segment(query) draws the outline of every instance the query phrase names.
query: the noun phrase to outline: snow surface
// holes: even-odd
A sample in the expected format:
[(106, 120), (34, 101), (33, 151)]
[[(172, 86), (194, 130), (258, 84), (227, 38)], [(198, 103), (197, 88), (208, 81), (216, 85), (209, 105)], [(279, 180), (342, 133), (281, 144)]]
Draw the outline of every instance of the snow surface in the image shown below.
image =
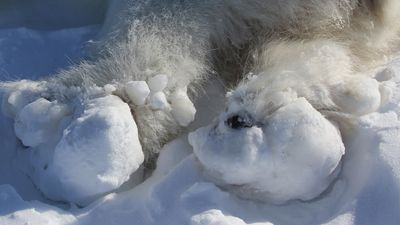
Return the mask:
[[(29, 79), (37, 79), (41, 77), (53, 74), (60, 69), (78, 62), (85, 57), (85, 47), (89, 45), (88, 40), (93, 39), (100, 27), (95, 25), (72, 28), (67, 28), (59, 30), (41, 31), (43, 30), (33, 30), (25, 27), (17, 28), (0, 29), (0, 81), (11, 80), (24, 78)], [(0, 18), (0, 24), (2, 22)]]
[[(305, 201), (293, 200), (279, 205), (239, 198), (229, 187), (217, 186), (206, 169), (203, 157), (210, 157), (206, 150), (213, 151), (218, 149), (199, 148), (200, 143), (208, 140), (197, 131), (191, 135), (191, 146), (186, 135), (166, 145), (161, 152), (155, 172), (144, 182), (134, 187), (127, 187), (125, 191), (115, 190), (128, 180), (130, 174), (137, 169), (143, 158), (137, 138), (137, 128), (127, 105), (117, 97), (110, 95), (115, 89), (109, 85), (105, 88), (105, 95), (67, 105), (49, 100), (38, 94), (42, 87), (28, 82), (21, 82), (21, 91), (10, 93), (1, 93), (3, 110), (7, 116), (0, 114), (0, 225), (28, 224), (37, 225), (88, 225), (161, 224), (165, 225), (190, 224), (268, 225), (273, 224), (303, 225), (310, 224), (371, 225), (381, 224), (396, 225), (400, 224), (400, 103), (400, 57), (383, 67), (371, 72), (379, 83), (372, 79), (365, 84), (375, 90), (378, 84), (380, 93), (371, 93), (364, 101), (367, 110), (376, 107), (376, 98), (380, 96), (379, 111), (354, 119), (355, 125), (351, 130), (345, 130), (339, 135), (335, 127), (300, 99), (288, 104), (285, 110), (271, 119), (278, 127), (296, 126), (289, 121), (297, 116), (293, 110), (314, 116), (292, 132), (302, 132), (302, 126), (319, 131), (316, 123), (325, 129), (317, 134), (321, 143), (337, 146), (333, 151), (323, 148), (325, 155), (315, 151), (314, 142), (307, 143), (279, 132), (273, 134), (286, 139), (303, 152), (307, 152), (310, 156), (287, 157), (291, 160), (311, 164), (311, 171), (321, 171), (321, 177), (313, 177), (306, 183), (289, 172), (303, 169), (301, 165), (277, 165), (292, 178), (285, 182), (293, 182), (300, 188), (309, 185), (317, 190), (315, 180), (321, 179), (337, 166), (337, 160), (343, 153), (342, 142), (346, 147), (346, 152), (337, 175), (328, 189), (320, 194), (320, 190), (311, 191), (319, 197)], [(190, 123), (194, 118), (196, 109), (183, 88), (175, 92), (170, 100), (172, 112), (182, 125)], [(212, 159), (210, 168), (225, 173), (224, 167), (239, 165), (245, 171), (253, 172), (264, 168), (261, 162), (263, 158), (258, 156), (259, 163), (249, 163), (243, 160), (219, 158)], [(268, 170), (247, 177), (262, 188), (270, 187), (264, 176), (269, 176)], [(56, 200), (71, 201), (84, 205), (96, 199), (92, 204), (82, 208), (49, 200), (45, 195)], [(80, 37), (79, 29), (70, 29), (60, 37)], [(223, 173), (220, 179), (243, 181), (244, 176), (237, 174), (228, 177)], [(47, 69), (52, 70), (64, 67), (64, 63), (49, 64)], [(2, 48), (1, 55), (10, 55), (10, 48)], [(262, 136), (259, 130), (251, 130), (249, 135)], [(37, 78), (38, 74), (33, 72), (23, 76)], [(276, 131), (265, 129), (262, 133), (272, 134)], [(305, 191), (303, 196), (289, 197), (309, 199)], [(321, 182), (322, 190), (330, 182)], [(58, 48), (50, 49), (51, 54), (56, 54)], [(162, 88), (149, 85), (153, 91)], [(263, 151), (268, 152), (269, 148), (254, 148)], [(76, 46), (83, 44), (79, 41), (70, 44)], [(23, 31), (34, 34), (38, 31), (27, 30)], [(43, 116), (44, 112), (51, 112), (49, 117)], [(278, 118), (288, 116), (288, 122)], [(86, 27), (84, 32), (90, 32), (91, 27)], [(248, 144), (254, 144), (253, 139), (248, 139)], [(251, 156), (251, 152), (245, 152), (244, 156)], [(9, 63), (0, 64), (2, 69)], [(244, 139), (251, 136), (236, 136)], [(2, 29), (0, 39), (5, 36)], [(322, 160), (327, 160), (329, 164), (323, 164)], [(224, 147), (219, 154), (224, 155)]]

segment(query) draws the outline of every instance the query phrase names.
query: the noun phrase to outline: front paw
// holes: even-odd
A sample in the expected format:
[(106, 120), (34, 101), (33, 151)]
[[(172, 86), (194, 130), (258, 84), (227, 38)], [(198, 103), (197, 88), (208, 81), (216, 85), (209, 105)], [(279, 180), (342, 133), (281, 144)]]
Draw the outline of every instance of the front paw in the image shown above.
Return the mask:
[[(29, 162), (32, 171), (25, 171), (32, 179), (34, 183), (46, 197), (53, 200), (71, 202), (84, 206), (102, 195), (118, 188), (129, 179), (130, 175), (139, 169), (144, 160), (144, 155), (139, 140), (137, 127), (130, 110), (129, 106), (116, 96), (110, 95), (83, 100), (79, 98), (63, 103), (52, 101), (39, 97), (35, 100), (30, 99), (30, 95), (20, 94), (14, 94), (16, 101), (7, 101), (14, 113), (14, 122), (15, 134), (26, 148), (21, 154), (28, 154)], [(6, 96), (10, 99), (13, 95)], [(24, 107), (21, 102), (26, 102)]]

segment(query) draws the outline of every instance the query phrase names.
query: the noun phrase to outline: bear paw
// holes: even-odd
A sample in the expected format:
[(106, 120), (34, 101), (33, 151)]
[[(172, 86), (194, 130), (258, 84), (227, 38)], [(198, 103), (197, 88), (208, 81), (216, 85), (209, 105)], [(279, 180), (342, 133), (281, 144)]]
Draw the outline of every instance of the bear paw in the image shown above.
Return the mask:
[[(3, 111), (14, 119), (14, 130), (16, 135), (27, 150), (19, 152), (18, 157), (28, 158), (29, 171), (25, 171), (32, 179), (34, 183), (46, 197), (53, 200), (71, 202), (84, 206), (102, 195), (118, 188), (129, 179), (132, 173), (137, 172), (144, 160), (144, 154), (139, 140), (137, 127), (128, 105), (115, 95), (103, 95), (90, 99), (77, 99), (63, 103), (43, 97), (47, 94), (40, 82), (22, 81), (16, 83), (3, 96)], [(105, 90), (112, 91), (112, 87), (108, 86)]]

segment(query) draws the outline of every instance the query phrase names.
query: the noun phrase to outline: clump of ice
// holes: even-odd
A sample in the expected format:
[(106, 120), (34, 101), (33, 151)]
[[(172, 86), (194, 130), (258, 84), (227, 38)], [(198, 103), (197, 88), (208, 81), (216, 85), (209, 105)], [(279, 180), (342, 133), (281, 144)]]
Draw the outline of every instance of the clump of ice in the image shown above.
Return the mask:
[(116, 96), (108, 95), (107, 96), (86, 100), (82, 103), (79, 101), (66, 105), (40, 98), (28, 104), (21, 109), (16, 116), (14, 124), (16, 134), (25, 146), (31, 147), (26, 151), (32, 168), (28, 173), (32, 178), (34, 183), (47, 198), (54, 200), (72, 202), (82, 205), (86, 205), (101, 195), (116, 189), (129, 179), (130, 175), (138, 169), (145, 159), (139, 140), (137, 126), (131, 114), (129, 106)]
[[(174, 118), (180, 126), (188, 126), (195, 118), (196, 110), (193, 103), (188, 96), (187, 91), (187, 87), (178, 87), (173, 93), (165, 92), (164, 91), (168, 84), (168, 75), (160, 74), (153, 77), (149, 78), (147, 82), (143, 81), (132, 81), (128, 82), (125, 86), (125, 91), (131, 101), (137, 106), (147, 106), (154, 110), (161, 110), (171, 112)], [(169, 94), (167, 98), (166, 93)]]
[(181, 126), (186, 126), (188, 125), (194, 120), (196, 112), (194, 105), (188, 96), (186, 88), (176, 90), (172, 95), (171, 98), (171, 103), (172, 113), (174, 117), (178, 122)]
[(168, 78), (167, 75), (161, 74), (160, 74), (153, 77), (148, 80), (148, 85), (152, 93), (160, 92), (164, 90), (167, 86), (168, 82)]
[(39, 99), (29, 104), (22, 108), (18, 114), (15, 119), (14, 128), (16, 135), (22, 142), (26, 146), (35, 147), (42, 143), (46, 142), (47, 139), (57, 133), (57, 130), (60, 120), (68, 114), (69, 110), (67, 106), (59, 103), (57, 101), (51, 102), (43, 98), (39, 98)]
[(150, 105), (152, 109), (157, 110), (167, 109), (169, 106), (169, 104), (165, 95), (163, 92), (157, 92), (153, 94), (152, 94), (150, 98)]
[(201, 128), (189, 135), (189, 142), (193, 147), (195, 155), (199, 160), (208, 176), (219, 185), (228, 187), (239, 195), (245, 198), (268, 201), (272, 203), (283, 203), (293, 199), (309, 200), (315, 198), (325, 190), (336, 176), (341, 158), (345, 150), (339, 131), (335, 126), (317, 111), (303, 98), (299, 98), (280, 108), (263, 121), (253, 121), (254, 125), (248, 124), (248, 126), (237, 129), (229, 127), (228, 117), (232, 116), (229, 112), (219, 118), (218, 123), (207, 127)]
[(127, 94), (129, 98), (134, 104), (138, 106), (142, 106), (145, 104), (146, 100), (146, 99), (150, 93), (150, 90), (148, 84), (144, 81), (131, 81), (127, 83), (125, 87), (125, 91)]

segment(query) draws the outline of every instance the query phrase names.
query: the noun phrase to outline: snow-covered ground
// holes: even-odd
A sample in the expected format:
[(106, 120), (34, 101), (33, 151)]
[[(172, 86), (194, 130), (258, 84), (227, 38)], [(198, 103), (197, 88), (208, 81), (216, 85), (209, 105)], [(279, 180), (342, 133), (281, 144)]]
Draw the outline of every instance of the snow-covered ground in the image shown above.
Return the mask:
[[(370, 73), (380, 82), (383, 103), (379, 111), (355, 119), (354, 126), (341, 134), (304, 100), (298, 99), (282, 109), (272, 120), (276, 129), (290, 130), (289, 134), (268, 130), (269, 138), (284, 141), (289, 149), (295, 146), (300, 149), (300, 154), (289, 155), (284, 162), (277, 156), (265, 159), (263, 154), (256, 152), (266, 144), (261, 140), (258, 128), (248, 129), (247, 133), (224, 133), (230, 144), (207, 139), (206, 127), (172, 141), (163, 148), (157, 163), (157, 168), (145, 182), (136, 185), (143, 175), (138, 167), (143, 161), (143, 154), (137, 136), (137, 128), (127, 105), (117, 97), (109, 94), (84, 102), (75, 102), (65, 105), (36, 96), (41, 87), (36, 83), (21, 83), (26, 91), (0, 95), (3, 102), (0, 118), (0, 225), (28, 224), (35, 225), (97, 225), (150, 224), (175, 225), (179, 224), (210, 225), (330, 224), (335, 225), (399, 225), (400, 220), (400, 55)], [(60, 30), (34, 30), (38, 28), (8, 27), (0, 28), (0, 79), (4, 81), (24, 78), (35, 79), (45, 76), (76, 62), (85, 57), (83, 49), (99, 30), (98, 25), (82, 24), (85, 26), (64, 28)], [(165, 81), (162, 75), (145, 84), (132, 83), (125, 85), (130, 98), (142, 103), (149, 94), (153, 107), (166, 107), (162, 92)], [(237, 184), (248, 183), (275, 191), (264, 201), (247, 200), (228, 187), (217, 186), (218, 179)], [(207, 99), (218, 96), (223, 100), (225, 96), (210, 84), (210, 91), (196, 106), (198, 117), (190, 129), (208, 124), (221, 104), (216, 100), (214, 106), (207, 105)], [(186, 124), (191, 121), (195, 109), (183, 107), (178, 113), (182, 123)], [(321, 177), (315, 176), (297, 177), (295, 173), (302, 170), (310, 174), (321, 173)], [(177, 96), (177, 106), (186, 101), (187, 95)], [(299, 125), (296, 119), (300, 114), (308, 118)], [(298, 136), (311, 141), (304, 147), (304, 142), (291, 136)], [(244, 153), (236, 147), (239, 143), (250, 150)], [(107, 94), (113, 87), (108, 86), (103, 88)], [(280, 173), (280, 177), (272, 182), (275, 173)], [(217, 154), (206, 146), (220, 150)], [(204, 165), (212, 170), (205, 172)], [(129, 88), (141, 84), (141, 88)], [(345, 150), (344, 158), (338, 163)], [(293, 198), (302, 200), (285, 201)], [(132, 90), (142, 90), (138, 94)], [(90, 132), (99, 129), (103, 132)]]

